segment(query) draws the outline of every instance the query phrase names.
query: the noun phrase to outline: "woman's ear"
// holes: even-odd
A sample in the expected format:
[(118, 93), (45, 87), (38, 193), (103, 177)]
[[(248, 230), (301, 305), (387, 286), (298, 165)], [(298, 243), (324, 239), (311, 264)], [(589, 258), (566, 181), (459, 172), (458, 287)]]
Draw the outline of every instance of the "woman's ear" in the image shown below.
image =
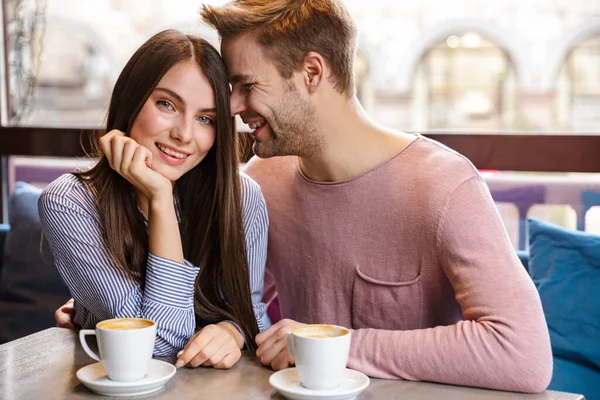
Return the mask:
[(314, 52), (310, 52), (305, 55), (302, 64), (302, 70), (304, 78), (304, 82), (310, 94), (311, 93), (315, 92), (321, 83), (322, 83), (325, 76), (325, 71), (326, 65), (323, 58), (319, 53)]

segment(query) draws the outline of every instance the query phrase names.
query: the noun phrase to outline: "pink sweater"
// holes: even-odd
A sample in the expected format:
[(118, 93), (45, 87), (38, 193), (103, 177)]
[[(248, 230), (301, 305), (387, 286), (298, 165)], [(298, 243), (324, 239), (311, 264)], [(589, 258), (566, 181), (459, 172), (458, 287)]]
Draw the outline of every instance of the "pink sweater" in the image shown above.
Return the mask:
[(307, 323), (332, 323), (352, 328), (352, 348), (348, 366), (374, 377), (429, 381), (513, 391), (538, 392), (546, 388), (552, 376), (552, 357), (548, 332), (537, 291), (515, 253), (485, 183), (467, 159), (436, 142), (420, 136), (390, 160), (352, 179), (331, 183), (311, 181), (301, 173), (296, 157), (281, 157), (261, 160), (255, 157), (245, 171), (261, 185), (266, 200), (270, 221), (267, 263), (267, 271), (275, 280), (283, 317)]

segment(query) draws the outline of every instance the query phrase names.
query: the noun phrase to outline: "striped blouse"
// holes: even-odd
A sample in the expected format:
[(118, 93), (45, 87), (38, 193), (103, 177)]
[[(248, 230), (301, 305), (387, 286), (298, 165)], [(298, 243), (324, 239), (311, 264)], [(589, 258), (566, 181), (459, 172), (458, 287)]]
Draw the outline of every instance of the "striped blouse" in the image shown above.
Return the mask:
[[(80, 179), (72, 174), (66, 174), (53, 181), (43, 192), (38, 203), (41, 224), (55, 259), (55, 264), (75, 300), (75, 325), (85, 328), (94, 328), (97, 322), (110, 318), (139, 317), (151, 319), (157, 323), (157, 335), (154, 352), (154, 356), (170, 356), (182, 349), (195, 331), (194, 300), (194, 283), (199, 269), (188, 261), (181, 263), (149, 253), (147, 263), (144, 289), (122, 269), (107, 250), (101, 234), (99, 214), (96, 200)], [(245, 174), (241, 173), (243, 201), (243, 221), (246, 240), (252, 302), (259, 329), (264, 331), (270, 324), (265, 305), (262, 301), (267, 243), (268, 219), (265, 202), (259, 186)]]

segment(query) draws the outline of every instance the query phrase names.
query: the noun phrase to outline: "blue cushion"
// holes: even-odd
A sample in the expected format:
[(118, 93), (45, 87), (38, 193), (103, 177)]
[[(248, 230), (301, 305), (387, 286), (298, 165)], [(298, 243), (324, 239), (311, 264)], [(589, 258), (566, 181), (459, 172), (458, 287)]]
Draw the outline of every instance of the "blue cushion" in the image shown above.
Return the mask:
[(529, 219), (530, 258), (529, 263), (529, 272), (539, 292), (549, 329), (553, 352), (555, 356), (600, 370), (600, 236), (578, 231), (570, 231), (549, 223), (534, 219)]
[(9, 221), (11, 226), (5, 240), (0, 281), (0, 344), (55, 325), (54, 311), (70, 297), (68, 290), (54, 266), (51, 250), (42, 234), (37, 208), (37, 203), (41, 190), (25, 182), (17, 182), (10, 203)]

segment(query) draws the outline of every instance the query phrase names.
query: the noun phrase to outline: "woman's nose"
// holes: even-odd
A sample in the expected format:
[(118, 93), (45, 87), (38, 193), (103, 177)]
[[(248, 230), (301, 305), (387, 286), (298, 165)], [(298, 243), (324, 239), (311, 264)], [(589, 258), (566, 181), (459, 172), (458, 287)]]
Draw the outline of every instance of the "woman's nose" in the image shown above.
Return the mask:
[(192, 123), (183, 121), (179, 123), (172, 127), (171, 131), (171, 135), (176, 138), (185, 143), (190, 141), (192, 137)]

